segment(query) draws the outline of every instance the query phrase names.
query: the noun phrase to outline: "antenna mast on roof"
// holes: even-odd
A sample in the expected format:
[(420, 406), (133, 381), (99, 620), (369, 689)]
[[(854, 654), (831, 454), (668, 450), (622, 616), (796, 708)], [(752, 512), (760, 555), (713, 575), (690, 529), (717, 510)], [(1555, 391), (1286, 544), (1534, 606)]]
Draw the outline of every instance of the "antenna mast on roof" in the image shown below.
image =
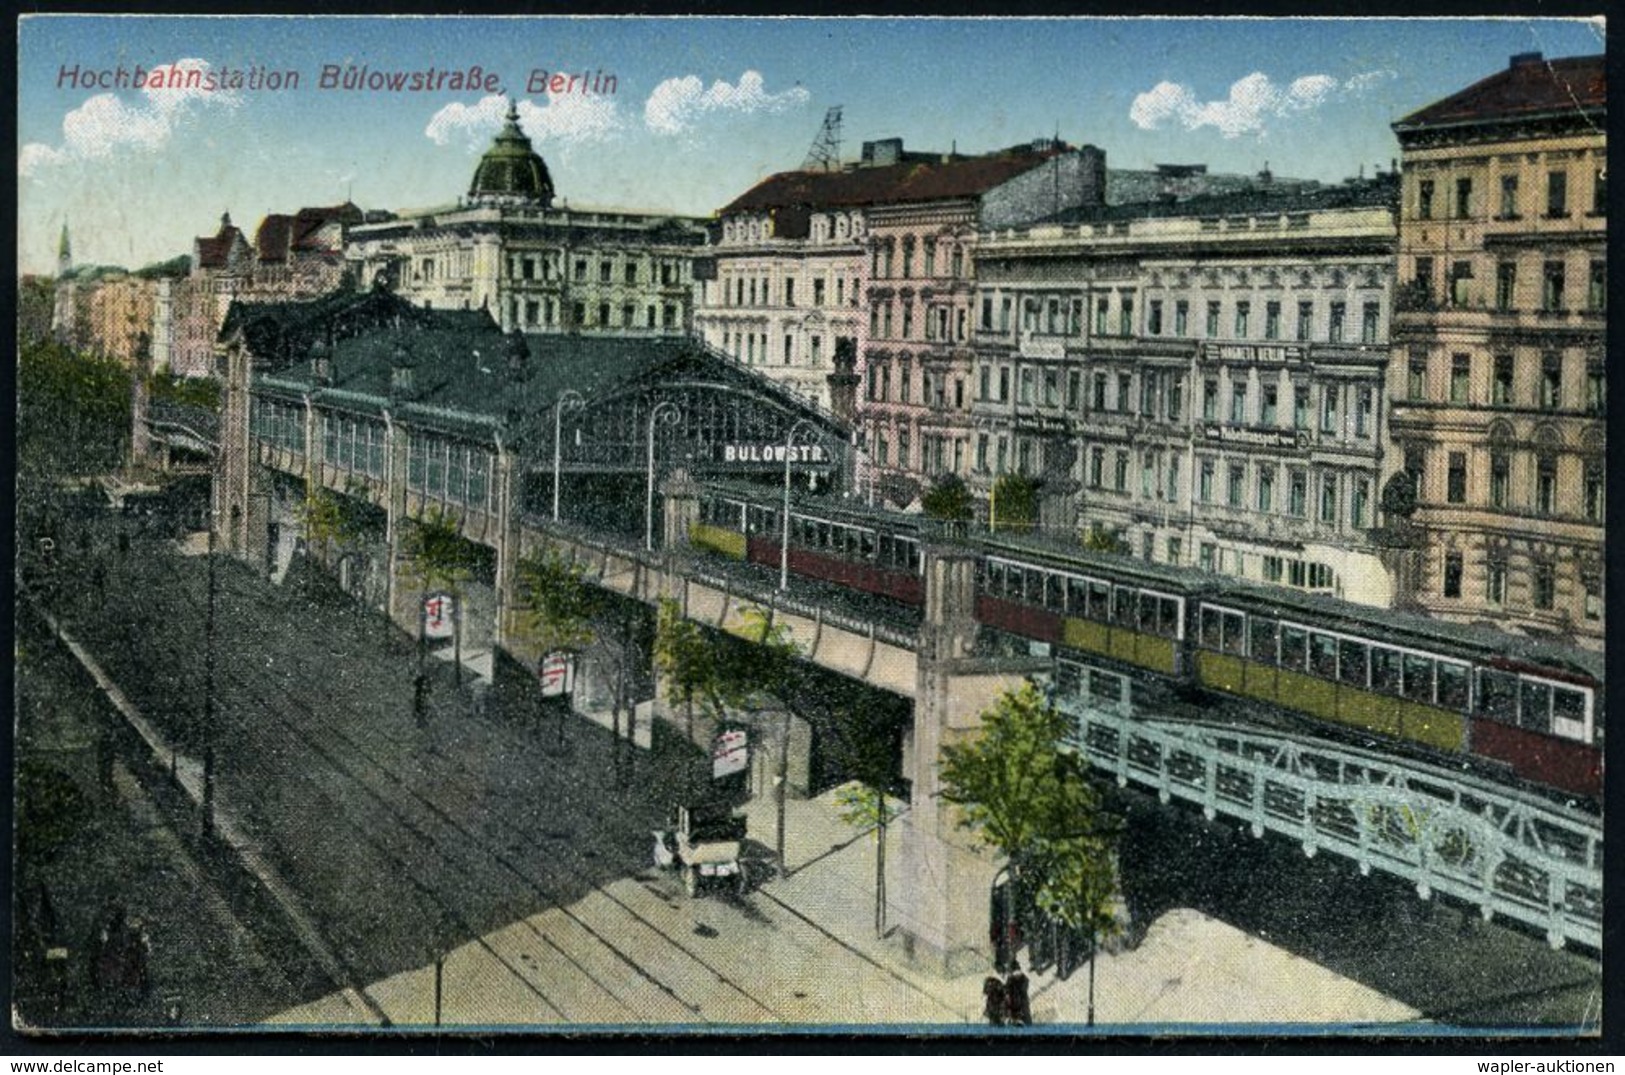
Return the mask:
[(828, 108), (819, 132), (815, 138), (801, 166), (801, 171), (838, 171), (841, 163), (840, 156), (842, 106), (838, 105)]

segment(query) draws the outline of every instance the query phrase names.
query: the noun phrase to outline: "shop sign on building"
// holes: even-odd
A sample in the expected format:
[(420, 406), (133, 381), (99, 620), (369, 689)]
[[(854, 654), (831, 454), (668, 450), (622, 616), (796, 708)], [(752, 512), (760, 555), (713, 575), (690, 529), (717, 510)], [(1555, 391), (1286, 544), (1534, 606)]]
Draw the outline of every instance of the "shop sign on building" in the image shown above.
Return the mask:
[(1205, 361), (1215, 361), (1257, 363), (1294, 363), (1303, 361), (1306, 349), (1297, 345), (1218, 343), (1204, 343), (1200, 354)]
[(560, 697), (573, 693), (574, 668), (573, 655), (564, 651), (553, 651), (543, 657), (539, 666), (539, 676), (543, 697)]
[(1307, 441), (1307, 435), (1303, 431), (1256, 428), (1211, 424), (1200, 427), (1204, 438), (1228, 444), (1237, 444), (1263, 447), (1294, 448), (1302, 446)]
[(448, 594), (438, 593), (428, 595), (424, 598), (423, 607), (425, 637), (429, 639), (449, 639), (454, 636), (455, 606), (455, 598)]
[(715, 739), (713, 745), (713, 778), (719, 778), (744, 771), (748, 764), (748, 748), (747, 733), (745, 729), (733, 729), (720, 732)]

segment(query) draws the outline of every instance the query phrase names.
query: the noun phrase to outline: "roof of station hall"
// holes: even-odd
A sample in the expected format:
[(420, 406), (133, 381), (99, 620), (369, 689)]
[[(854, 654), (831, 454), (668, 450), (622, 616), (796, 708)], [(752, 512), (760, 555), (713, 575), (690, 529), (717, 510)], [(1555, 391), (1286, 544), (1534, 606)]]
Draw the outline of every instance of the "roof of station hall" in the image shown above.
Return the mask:
[[(703, 372), (709, 382), (732, 382), (837, 429), (841, 423), (780, 385), (687, 337), (630, 337), (504, 333), (485, 310), (439, 310), (416, 307), (388, 291), (339, 292), (308, 302), (233, 303), (222, 327), (223, 340), (241, 331), (263, 387), (315, 395), (364, 413), (391, 407), (398, 413), (412, 412), (429, 424), (487, 430), (521, 415), (526, 425), (548, 415), (563, 391), (576, 390), (589, 405), (617, 393), (670, 382), (684, 374)], [(413, 367), (411, 401), (391, 403), (392, 368), (398, 365)], [(330, 357), (331, 383), (318, 385), (314, 357), (325, 349)], [(524, 374), (516, 377), (509, 368), (517, 347)]]

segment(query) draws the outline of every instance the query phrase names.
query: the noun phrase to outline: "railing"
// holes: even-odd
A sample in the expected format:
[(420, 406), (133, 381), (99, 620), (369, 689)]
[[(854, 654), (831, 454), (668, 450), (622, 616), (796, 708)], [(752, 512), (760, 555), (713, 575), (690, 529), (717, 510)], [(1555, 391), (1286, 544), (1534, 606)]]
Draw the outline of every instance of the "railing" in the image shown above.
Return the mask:
[(1123, 707), (1103, 710), (1078, 694), (1058, 693), (1056, 706), (1078, 722), (1073, 746), (1122, 785), (1132, 782), (1156, 791), (1163, 802), (1176, 798), (1201, 807), (1207, 818), (1222, 814), (1248, 822), (1255, 837), (1269, 830), (1298, 840), (1309, 857), (1323, 848), (1354, 860), (1363, 875), (1375, 868), (1413, 883), (1422, 899), (1441, 892), (1478, 907), (1486, 920), (1497, 914), (1542, 930), (1553, 948), (1572, 942), (1601, 951), (1602, 853), (1601, 820), (1502, 785), (1448, 769), (1304, 737), (1201, 723), (1137, 718)]

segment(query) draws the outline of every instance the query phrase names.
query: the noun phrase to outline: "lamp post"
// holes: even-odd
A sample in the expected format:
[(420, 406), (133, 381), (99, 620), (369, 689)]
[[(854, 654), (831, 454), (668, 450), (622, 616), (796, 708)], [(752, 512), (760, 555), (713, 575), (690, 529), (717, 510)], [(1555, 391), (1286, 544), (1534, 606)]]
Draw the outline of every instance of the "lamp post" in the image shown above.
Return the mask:
[(795, 434), (803, 426), (812, 427), (811, 419), (801, 418), (792, 423), (786, 438), (785, 453), (781, 549), (781, 568), (779, 586), (781, 592), (787, 590), (788, 580), (788, 548), (790, 524), (791, 456)]
[(207, 598), (206, 621), (203, 772), (202, 800), (202, 823), (206, 835), (213, 835), (215, 827), (215, 647), (217, 580), (215, 560), (216, 544), (216, 515), (211, 509), (209, 516), (207, 559)]
[(1095, 1026), (1095, 1005), (1094, 1000), (1096, 949), (1098, 941), (1098, 930), (1091, 928), (1091, 935), (1087, 1014), (1087, 1026)]
[(579, 409), (585, 406), (584, 400), (580, 393), (572, 389), (565, 389), (558, 397), (555, 405), (553, 470), (552, 515), (553, 522), (559, 521), (560, 509), (561, 427), (562, 412), (566, 409)]
[(681, 411), (673, 401), (665, 400), (659, 402), (651, 409), (648, 422), (646, 525), (646, 550), (652, 552), (654, 548), (653, 534), (654, 530), (653, 515), (654, 506), (655, 442), (655, 425), (659, 422), (669, 425), (674, 424), (681, 419)]

